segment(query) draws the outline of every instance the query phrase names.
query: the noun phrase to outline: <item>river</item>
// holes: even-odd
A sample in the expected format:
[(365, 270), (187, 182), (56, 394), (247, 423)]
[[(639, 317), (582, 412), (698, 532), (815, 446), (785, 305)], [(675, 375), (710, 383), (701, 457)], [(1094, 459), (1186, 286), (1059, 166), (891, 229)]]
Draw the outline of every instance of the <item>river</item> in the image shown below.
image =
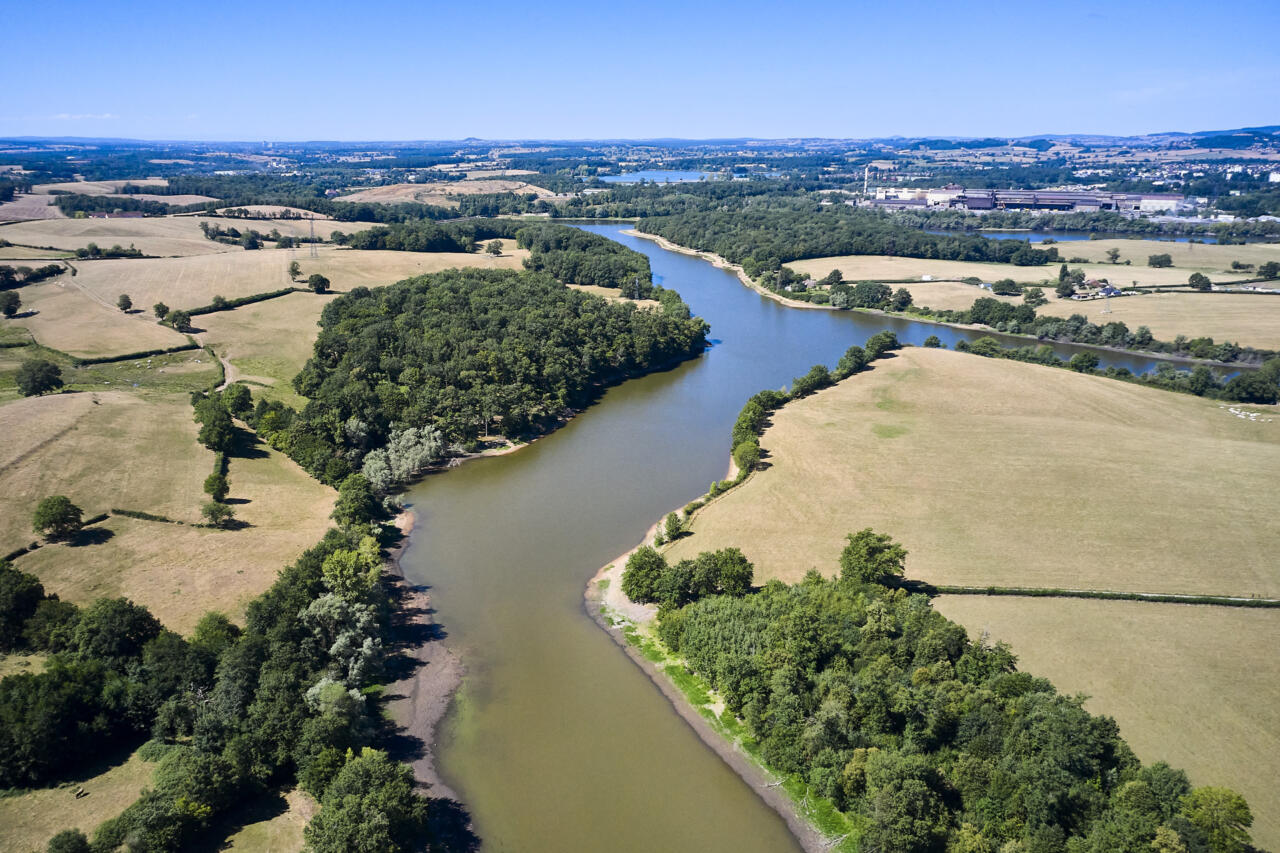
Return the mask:
[[(762, 296), (704, 260), (663, 249), (651, 241), (622, 234), (625, 225), (585, 226), (650, 256), (653, 272), (711, 324), (712, 347), (699, 359), (615, 387), (568, 425), (510, 456), (476, 460), (425, 480), (406, 496), (418, 519), (401, 564), (410, 580), (429, 585), (437, 620), (469, 670), (438, 738), (437, 769), (464, 802), (488, 851), (722, 851), (738, 853), (799, 850), (781, 818), (704, 745), (583, 609), (583, 587), (598, 568), (634, 545), (655, 519), (704, 493), (727, 470), (729, 430), (747, 397), (763, 388), (780, 388), (818, 362), (832, 367), (846, 348), (887, 327), (914, 345), (934, 333), (949, 345), (982, 333), (854, 312), (796, 310)], [(1142, 357), (1104, 353), (1102, 362), (1144, 372), (1155, 363)]]

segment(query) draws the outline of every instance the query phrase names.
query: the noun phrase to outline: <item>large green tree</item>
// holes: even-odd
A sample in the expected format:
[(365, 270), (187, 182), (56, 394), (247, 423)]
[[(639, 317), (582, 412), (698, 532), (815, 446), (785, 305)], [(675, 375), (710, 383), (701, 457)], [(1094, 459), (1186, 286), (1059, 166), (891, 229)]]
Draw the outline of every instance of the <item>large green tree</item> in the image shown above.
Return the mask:
[(840, 556), (841, 579), (864, 583), (885, 584), (904, 575), (907, 551), (886, 534), (875, 533), (870, 527), (847, 536), (847, 543)]
[(54, 495), (42, 499), (38, 504), (33, 515), (33, 531), (52, 540), (68, 538), (82, 527), (82, 510), (71, 502), (66, 496)]
[(415, 792), (412, 774), (408, 767), (390, 761), (384, 752), (366, 748), (358, 756), (350, 758), (329, 785), (323, 797), (321, 811), (303, 831), (308, 849), (318, 853), (393, 853), (421, 848), (427, 820), (428, 803)]
[(23, 362), (18, 369), (15, 379), (21, 393), (25, 396), (39, 396), (63, 387), (62, 370), (54, 363), (44, 359), (32, 359)]

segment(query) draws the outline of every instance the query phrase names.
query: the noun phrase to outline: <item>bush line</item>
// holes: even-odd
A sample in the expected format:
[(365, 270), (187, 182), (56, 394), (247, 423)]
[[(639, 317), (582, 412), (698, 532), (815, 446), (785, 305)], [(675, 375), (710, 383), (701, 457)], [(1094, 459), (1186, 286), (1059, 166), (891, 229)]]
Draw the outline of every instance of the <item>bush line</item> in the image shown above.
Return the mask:
[(278, 290), (260, 293), (234, 299), (224, 300), (218, 303), (185, 310), (187, 314), (191, 317), (228, 310), (245, 305), (276, 298), (296, 292), (309, 292), (301, 288), (289, 287)]
[(145, 512), (117, 508), (113, 508), (109, 511), (111, 515), (122, 516), (142, 520), (157, 522), (176, 524), (184, 524), (184, 522), (172, 519), (162, 515), (158, 515)]
[(114, 356), (86, 358), (71, 357), (74, 365), (78, 367), (119, 362), (170, 354), (197, 349), (200, 349), (200, 345), (190, 340), (186, 344), (168, 348), (143, 351)]

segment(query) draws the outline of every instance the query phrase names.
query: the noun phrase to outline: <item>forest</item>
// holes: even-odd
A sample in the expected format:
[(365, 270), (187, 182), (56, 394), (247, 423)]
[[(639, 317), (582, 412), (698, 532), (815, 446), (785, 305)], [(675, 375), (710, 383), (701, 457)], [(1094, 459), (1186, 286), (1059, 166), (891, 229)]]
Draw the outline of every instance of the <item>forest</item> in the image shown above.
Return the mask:
[(685, 592), (666, 593), (675, 579), (714, 575), (718, 566), (734, 566), (737, 577), (751, 577), (750, 565), (736, 548), (701, 556), (679, 572), (650, 549), (642, 549), (628, 566), (623, 585), (662, 602), (657, 632), (665, 645), (720, 694), (750, 753), (779, 774), (799, 778), (849, 818), (860, 850), (870, 853), (1019, 850), (1040, 853), (1113, 853), (1117, 851), (1245, 851), (1252, 817), (1242, 796), (1221, 787), (1192, 788), (1185, 773), (1161, 763), (1143, 767), (1120, 736), (1115, 721), (1085, 712), (1081, 698), (1060, 696), (1047, 680), (1019, 671), (1008, 647), (969, 640), (964, 629), (935, 611), (927, 598), (899, 587), (907, 552), (888, 537), (866, 530), (849, 535), (835, 579), (811, 570), (803, 581), (789, 586), (775, 580), (749, 593), (714, 582), (683, 581)]
[(516, 234), (518, 245), (531, 251), (531, 256), (525, 264), (528, 269), (547, 272), (560, 281), (621, 289), (628, 298), (648, 298), (653, 292), (650, 266), (648, 257), (603, 236), (561, 225), (542, 224), (522, 228)]
[(1028, 266), (1044, 265), (1058, 260), (1057, 249), (1038, 250), (1020, 241), (995, 241), (972, 235), (936, 235), (904, 227), (883, 213), (858, 209), (842, 204), (832, 204), (805, 197), (765, 197), (737, 205), (727, 203), (714, 210), (698, 210), (671, 216), (660, 216), (642, 220), (636, 228), (697, 250), (713, 252), (742, 267), (753, 278), (766, 271), (777, 270), (782, 263), (799, 259), (845, 255), (885, 255), (938, 259), (994, 262)]
[(545, 273), (471, 269), (447, 271), (408, 280), (380, 289), (356, 288), (325, 306), (313, 356), (293, 382), (297, 391), (312, 400), (301, 414), (283, 406), (260, 404), (250, 422), (262, 437), (324, 482), (335, 484), (365, 464), (367, 453), (399, 444), (407, 431), (431, 431), (446, 443), (467, 445), (490, 433), (517, 439), (547, 430), (566, 415), (590, 402), (602, 386), (700, 354), (706, 345), (707, 323), (693, 316), (674, 291), (654, 288), (659, 309), (648, 309), (571, 290)]

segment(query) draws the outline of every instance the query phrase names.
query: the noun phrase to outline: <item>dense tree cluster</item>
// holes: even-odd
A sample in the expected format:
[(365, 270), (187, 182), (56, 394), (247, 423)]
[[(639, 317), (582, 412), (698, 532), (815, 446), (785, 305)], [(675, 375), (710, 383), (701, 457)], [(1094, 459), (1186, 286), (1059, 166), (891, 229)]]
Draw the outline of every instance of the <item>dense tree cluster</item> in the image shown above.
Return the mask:
[(34, 284), (66, 272), (66, 267), (61, 264), (55, 263), (35, 268), (20, 266), (0, 265), (0, 291), (9, 290), (27, 285)]
[(665, 606), (659, 614), (659, 636), (722, 695), (729, 713), (745, 724), (750, 747), (775, 771), (800, 778), (850, 817), (861, 850), (889, 852), (1032, 850), (1050, 853), (1108, 853), (1119, 850), (1243, 851), (1252, 817), (1242, 797), (1220, 788), (1192, 789), (1185, 774), (1164, 764), (1141, 767), (1109, 718), (1091, 716), (1078, 699), (1060, 696), (1047, 681), (1018, 671), (1008, 648), (969, 641), (963, 628), (934, 611), (926, 597), (864, 581), (896, 575), (905, 552), (888, 538), (864, 530), (851, 536), (838, 579), (826, 579), (814, 571), (792, 587), (773, 580), (753, 595), (695, 597), (685, 607)]
[(429, 221), (420, 221), (380, 226), (344, 236), (338, 241), (355, 249), (372, 250), (383, 249), (420, 252), (476, 252), (481, 242), (495, 238), (512, 238), (520, 226), (517, 222), (501, 220), (468, 220), (456, 222), (440, 223)]
[(815, 197), (753, 199), (753, 203), (641, 220), (637, 228), (695, 249), (714, 252), (741, 266), (754, 278), (791, 260), (842, 255), (887, 255), (936, 259), (995, 262), (1032, 266), (1057, 261), (1057, 249), (1037, 250), (1022, 242), (990, 240), (974, 235), (938, 235), (903, 227), (883, 213), (854, 208), (843, 204), (824, 204)]
[(743, 596), (751, 590), (754, 568), (738, 548), (728, 548), (713, 552), (703, 552), (694, 559), (682, 560), (670, 566), (663, 556), (651, 547), (643, 546), (630, 556), (623, 574), (622, 587), (625, 594), (635, 602), (658, 603), (665, 608), (679, 607), (709, 595)]
[(540, 224), (520, 229), (516, 234), (517, 244), (531, 253), (525, 264), (528, 269), (548, 272), (558, 280), (569, 283), (622, 289), (629, 298), (648, 298), (653, 292), (651, 271), (648, 257), (615, 241), (590, 232), (555, 224)]
[[(336, 485), (371, 458), (364, 475), (379, 484), (398, 482), (440, 451), (441, 442), (465, 443), (491, 432), (514, 438), (548, 428), (567, 411), (585, 405), (602, 385), (698, 354), (705, 346), (706, 323), (690, 314), (675, 292), (659, 291), (660, 310), (642, 309), (630, 302), (613, 302), (572, 290), (541, 273), (482, 270), (453, 270), (401, 282), (378, 290), (356, 288), (325, 306), (314, 355), (294, 381), (295, 389), (312, 401), (301, 414), (278, 404), (259, 404), (250, 417), (250, 423), (266, 441), (291, 456), (318, 478)], [(385, 447), (386, 455), (369, 453)]]

